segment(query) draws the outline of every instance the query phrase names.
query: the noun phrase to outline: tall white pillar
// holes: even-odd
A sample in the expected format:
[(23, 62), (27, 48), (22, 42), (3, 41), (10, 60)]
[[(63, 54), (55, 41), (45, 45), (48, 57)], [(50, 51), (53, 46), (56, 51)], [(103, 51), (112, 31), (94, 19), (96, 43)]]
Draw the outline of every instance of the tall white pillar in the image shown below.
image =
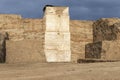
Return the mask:
[(45, 22), (45, 44), (44, 49), (46, 57), (47, 62), (69, 62), (71, 61), (71, 57), (70, 42), (70, 38), (69, 23), (69, 8), (67, 7), (46, 7), (45, 12), (44, 18)]

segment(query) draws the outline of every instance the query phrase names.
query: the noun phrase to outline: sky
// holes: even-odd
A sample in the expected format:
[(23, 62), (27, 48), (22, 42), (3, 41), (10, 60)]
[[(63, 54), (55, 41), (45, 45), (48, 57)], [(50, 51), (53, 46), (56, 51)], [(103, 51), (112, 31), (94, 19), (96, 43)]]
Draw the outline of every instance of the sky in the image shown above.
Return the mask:
[(96, 20), (100, 18), (116, 17), (120, 17), (120, 0), (0, 0), (0, 14), (19, 14), (23, 16), (21, 17), (28, 18), (42, 18), (43, 16), (43, 10), (42, 10), (45, 5), (49, 5), (64, 6), (68, 6), (70, 10), (69, 9), (70, 14), (70, 18), (72, 19), (81, 20)]

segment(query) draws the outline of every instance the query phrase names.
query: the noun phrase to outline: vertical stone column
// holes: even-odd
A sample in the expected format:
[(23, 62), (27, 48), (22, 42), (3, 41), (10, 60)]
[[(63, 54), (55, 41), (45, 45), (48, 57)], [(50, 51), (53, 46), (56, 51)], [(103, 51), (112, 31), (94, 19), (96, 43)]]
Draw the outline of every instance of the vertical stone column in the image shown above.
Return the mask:
[(44, 49), (46, 57), (47, 62), (69, 62), (71, 61), (71, 57), (70, 42), (70, 38), (69, 23), (69, 15), (68, 11), (69, 11), (68, 7), (46, 7), (45, 10), (44, 21), (45, 19), (45, 44)]

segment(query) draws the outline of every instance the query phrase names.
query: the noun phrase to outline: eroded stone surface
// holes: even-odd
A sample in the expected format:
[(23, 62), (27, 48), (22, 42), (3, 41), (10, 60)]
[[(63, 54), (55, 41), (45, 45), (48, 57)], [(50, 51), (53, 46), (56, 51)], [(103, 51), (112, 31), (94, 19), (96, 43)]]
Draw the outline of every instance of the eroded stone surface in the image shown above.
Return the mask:
[(42, 43), (38, 40), (29, 40), (15, 41), (9, 41), (9, 39), (6, 43), (6, 54), (7, 52), (6, 57), (6, 63), (27, 63), (42, 62), (46, 62), (44, 51), (44, 49), (42, 45), (41, 47)]
[(112, 40), (116, 40), (118, 35), (117, 31), (117, 27), (113, 26), (113, 24), (118, 23), (120, 22), (120, 19), (118, 18), (103, 18), (99, 20), (98, 19), (95, 23), (94, 21), (93, 28), (93, 36), (94, 42), (97, 42), (106, 40), (111, 41)]
[(46, 7), (45, 16), (44, 15), (45, 23), (45, 28), (46, 26), (45, 35), (45, 53), (47, 62), (69, 62), (71, 61), (71, 57), (70, 42), (70, 36), (69, 25), (69, 21), (68, 8), (66, 7)]
[(114, 41), (103, 41), (89, 44), (86, 45), (86, 58), (95, 59), (110, 60), (120, 60), (120, 41), (118, 40)]
[[(0, 17), (0, 32), (3, 33), (7, 32), (10, 41), (14, 41), (31, 40), (39, 40), (40, 42), (40, 46), (44, 46), (46, 47), (47, 51), (46, 49), (45, 52), (49, 52), (48, 50), (53, 50), (54, 53), (57, 54), (56, 50), (57, 50), (64, 53), (63, 51), (67, 52), (70, 52), (69, 50), (71, 50), (71, 57), (72, 62), (76, 62), (79, 59), (85, 59), (86, 55), (86, 51), (85, 45), (88, 44), (90, 45), (88, 46), (86, 46), (90, 48), (87, 52), (88, 52), (93, 55), (94, 56), (89, 55), (93, 58), (102, 58), (102, 54), (106, 51), (105, 55), (106, 53), (107, 55), (107, 51), (113, 50), (112, 56), (109, 57), (109, 59), (113, 59), (118, 53), (119, 50), (115, 51), (114, 52), (116, 46), (113, 46), (113, 44), (115, 45), (119, 44), (119, 42), (120, 36), (119, 38), (120, 32), (119, 34), (120, 26), (120, 19), (118, 18), (103, 18), (99, 20), (96, 21), (88, 21), (72, 20), (71, 19), (69, 23), (69, 18), (68, 8), (64, 7), (48, 7), (50, 8), (46, 8), (44, 19), (24, 19), (19, 15), (5, 15), (1, 14)], [(98, 57), (99, 51), (98, 46), (96, 48), (93, 46), (99, 45), (97, 42), (102, 42), (102, 45), (107, 44), (111, 46), (111, 48), (109, 49), (104, 48), (103, 46), (101, 47), (103, 51), (104, 52), (101, 52), (99, 57)], [(90, 44), (95, 41), (94, 45)], [(45, 49), (45, 48), (40, 48), (43, 50)], [(93, 53), (92, 51), (94, 50), (94, 54), (91, 53)], [(118, 40), (118, 42), (114, 42), (117, 40)], [(70, 46), (72, 48), (69, 48), (69, 44)], [(69, 24), (71, 25), (69, 27), (68, 23)], [(104, 41), (108, 41), (109, 42), (104, 42)], [(63, 59), (61, 58), (61, 60), (65, 60)], [(119, 58), (116, 57), (118, 60)], [(44, 26), (48, 25), (47, 26), (47, 27)], [(45, 41), (46, 39), (47, 41), (47, 42)]]

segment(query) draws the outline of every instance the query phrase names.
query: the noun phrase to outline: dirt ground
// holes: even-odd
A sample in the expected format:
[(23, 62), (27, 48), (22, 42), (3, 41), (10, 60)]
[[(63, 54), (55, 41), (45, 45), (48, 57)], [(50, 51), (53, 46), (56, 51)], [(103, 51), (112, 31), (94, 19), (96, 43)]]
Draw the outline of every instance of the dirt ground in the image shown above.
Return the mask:
[(120, 62), (107, 62), (103, 63), (82, 63), (78, 64), (70, 63), (40, 63), (18, 64), (0, 64), (0, 80), (120, 80)]

